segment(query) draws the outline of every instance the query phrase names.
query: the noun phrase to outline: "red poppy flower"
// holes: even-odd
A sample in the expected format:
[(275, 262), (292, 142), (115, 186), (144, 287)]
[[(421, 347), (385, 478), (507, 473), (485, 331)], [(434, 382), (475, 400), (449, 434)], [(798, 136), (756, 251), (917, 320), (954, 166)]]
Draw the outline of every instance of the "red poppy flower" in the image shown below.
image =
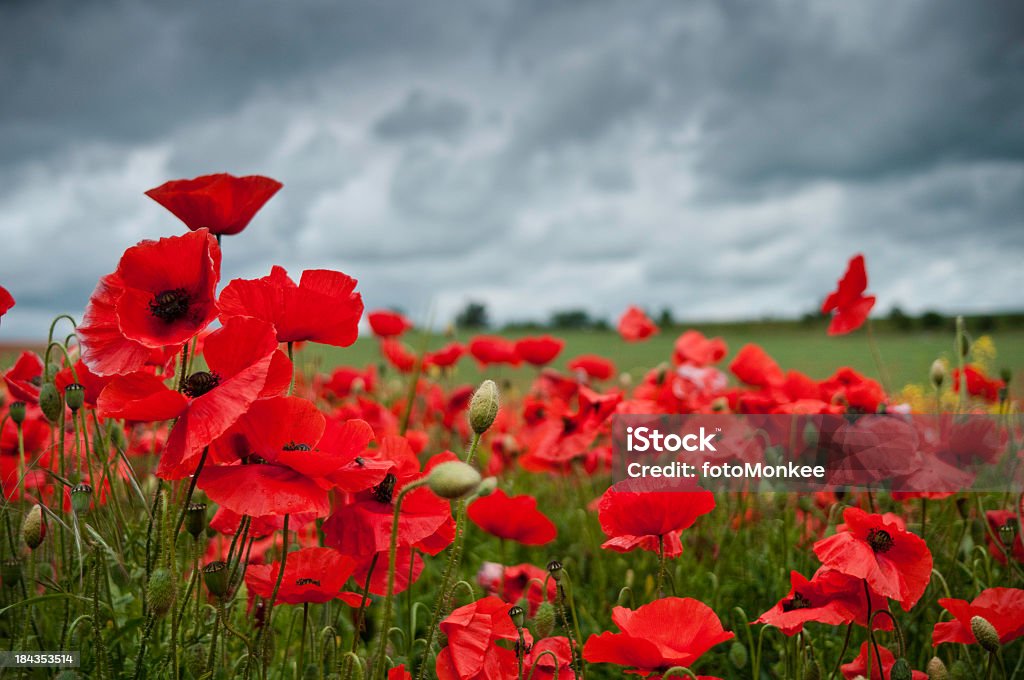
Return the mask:
[(417, 355), (399, 340), (392, 338), (386, 338), (381, 340), (380, 345), (381, 353), (388, 362), (392, 366), (402, 373), (409, 373), (414, 370), (417, 360)]
[[(786, 635), (791, 636), (803, 630), (804, 624), (808, 622), (817, 622), (829, 625), (843, 625), (854, 621), (860, 625), (867, 627), (867, 605), (861, 581), (846, 574), (822, 567), (809, 581), (796, 571), (791, 572), (791, 588), (788, 594), (771, 609), (760, 616), (756, 622), (771, 625), (779, 629)], [(872, 592), (872, 612), (885, 609), (887, 604), (885, 599)], [(875, 621), (876, 629), (892, 629), (892, 624), (887, 618), (881, 617)]]
[(440, 629), (447, 636), (448, 644), (437, 657), (435, 669), (439, 680), (492, 680), (516, 677), (518, 665), (514, 651), (497, 645), (498, 640), (518, 640), (519, 633), (508, 613), (512, 606), (495, 597), (486, 597), (454, 610), (440, 625)]
[(615, 373), (616, 369), (613, 362), (601, 356), (589, 354), (591, 355), (581, 355), (573, 359), (567, 363), (567, 368), (572, 371), (577, 372), (581, 372), (593, 380), (606, 380), (612, 377)]
[[(505, 602), (519, 605), (524, 598), (528, 605), (528, 614), (532, 617), (544, 600), (554, 602), (557, 594), (557, 585), (554, 579), (550, 579), (546, 570), (528, 563), (506, 566), (492, 562), (484, 562), (477, 574), (477, 580), (487, 593), (501, 597)], [(547, 593), (542, 592), (545, 581), (547, 585)]]
[(84, 404), (88, 407), (95, 407), (99, 397), (105, 387), (114, 378), (111, 376), (97, 376), (79, 358), (72, 367), (66, 367), (57, 372), (54, 377), (54, 382), (60, 394), (71, 384), (78, 384), (83, 387), (84, 395)]
[(351, 345), (358, 338), (358, 326), (363, 310), (362, 296), (355, 291), (357, 280), (343, 273), (330, 270), (305, 270), (297, 286), (282, 267), (274, 266), (268, 276), (256, 280), (235, 279), (223, 290), (219, 301), (222, 319), (232, 316), (252, 316), (272, 323), (276, 327), (278, 342), (295, 342), (308, 341), (343, 347)]
[[(989, 378), (982, 370), (974, 366), (968, 365), (963, 368), (966, 379), (966, 389), (970, 395), (979, 397), (990, 403), (998, 402), (1001, 389), (1006, 386), (1002, 380)], [(952, 374), (954, 391), (958, 391), (960, 387), (960, 371), (957, 367)]]
[(825, 299), (821, 310), (823, 314), (834, 313), (828, 329), (828, 335), (840, 335), (854, 331), (864, 323), (876, 300), (875, 296), (864, 296), (867, 285), (867, 279), (863, 254), (859, 254), (850, 259), (847, 269), (843, 277), (838, 283), (838, 288)]
[(160, 204), (185, 223), (190, 230), (206, 228), (215, 235), (232, 235), (241, 232), (269, 199), (281, 188), (282, 184), (270, 178), (258, 175), (238, 177), (225, 173), (220, 173), (187, 179), (169, 181), (144, 193)]
[(412, 322), (400, 313), (388, 310), (377, 310), (368, 313), (368, 320), (372, 330), (375, 335), (381, 338), (398, 337), (413, 327)]
[(469, 352), (477, 361), (482, 368), (492, 364), (504, 364), (519, 365), (521, 360), (516, 351), (515, 343), (500, 337), (492, 336), (477, 336), (471, 340), (468, 346)]
[(841, 367), (834, 375), (820, 383), (824, 398), (833, 402), (845, 402), (850, 409), (868, 413), (874, 413), (878, 411), (878, 407), (886, 401), (886, 395), (883, 387), (877, 381), (867, 378), (848, 367)]
[(42, 359), (36, 353), (27, 351), (21, 353), (14, 365), (2, 375), (12, 399), (30, 404), (37, 404), (40, 390), (43, 367)]
[(543, 545), (555, 539), (558, 530), (551, 520), (538, 510), (536, 498), (526, 495), (510, 497), (499, 489), (490, 495), (476, 500), (469, 505), (467, 512), (469, 519), (486, 532), (503, 539), (508, 539), (527, 545)]
[(1013, 588), (991, 588), (981, 592), (976, 598), (969, 603), (964, 600), (949, 598), (938, 599), (938, 603), (955, 617), (953, 621), (936, 623), (933, 632), (933, 645), (944, 643), (974, 644), (976, 640), (972, 630), (971, 621), (973, 617), (980, 616), (992, 624), (999, 636), (1000, 644), (1004, 645), (1024, 635), (1024, 590)]
[(712, 609), (700, 601), (690, 598), (669, 597), (660, 599), (634, 610), (623, 607), (614, 607), (611, 618), (622, 633), (605, 632), (592, 636), (585, 642), (583, 657), (591, 663), (611, 663), (632, 668), (640, 674), (663, 672), (674, 666), (690, 666), (712, 647), (735, 638), (734, 634), (724, 630), (719, 619)]
[(216, 316), (215, 290), (219, 280), (221, 254), (215, 240), (206, 229), (184, 235), (143, 242), (126, 250), (115, 272), (101, 278), (90, 299), (77, 333), (82, 349), (82, 359), (96, 375), (124, 374), (141, 369), (150, 360), (153, 349), (182, 345), (206, 327)]
[[(867, 678), (868, 653), (871, 654), (871, 680), (883, 680), (891, 677), (891, 670), (897, 658), (886, 648), (879, 645), (877, 653), (868, 642), (864, 642), (861, 647), (859, 655), (855, 660), (840, 667), (843, 676), (848, 680), (854, 680), (858, 678)], [(927, 680), (927, 674), (914, 670), (911, 676), (913, 680)], [(879, 669), (879, 656), (881, 660), (881, 669)]]
[(577, 677), (572, 667), (573, 658), (571, 645), (565, 636), (544, 638), (533, 645), (525, 656), (523, 666), (523, 677), (535, 680), (555, 680), (556, 676), (560, 680), (573, 680)]
[(16, 303), (12, 295), (2, 286), (0, 286), (0, 317), (7, 313)]
[[(290, 553), (287, 558), (284, 573), (275, 604), (324, 603), (340, 597), (342, 589), (354, 570), (356, 561), (330, 548), (310, 547)], [(245, 582), (250, 592), (264, 598), (270, 598), (280, 573), (280, 561), (272, 564), (249, 566), (245, 571)]]
[(401, 664), (390, 669), (387, 676), (388, 680), (412, 680), (412, 674), (406, 670), (404, 664)]
[(203, 450), (230, 428), (249, 408), (257, 398), (278, 395), (287, 388), (291, 375), (291, 365), (286, 356), (278, 350), (274, 327), (255, 318), (236, 317), (227, 320), (224, 326), (210, 334), (204, 341), (203, 354), (208, 370), (195, 372), (184, 381), (181, 392), (170, 390), (159, 377), (143, 372), (115, 377), (102, 392), (98, 401), (99, 414), (105, 417), (147, 422), (177, 419), (168, 439), (156, 474), (166, 479), (180, 479), (192, 473)]
[(896, 522), (890, 521), (881, 515), (868, 513), (858, 508), (849, 507), (843, 513), (846, 530), (819, 541), (814, 546), (814, 552), (825, 566), (866, 581), (873, 591), (884, 597), (896, 599), (907, 612), (918, 601), (930, 581), (933, 559), (927, 546), (921, 538), (907, 531)]
[(360, 467), (355, 459), (372, 439), (372, 431), (366, 422), (355, 420), (329, 427), (327, 421), (311, 402), (295, 397), (275, 397), (254, 402), (250, 409), (221, 439), (211, 451), (216, 458), (223, 458), (225, 448), (243, 456), (235, 464), (204, 467), (197, 484), (211, 500), (237, 513), (253, 516), (277, 515), (310, 512), (320, 517), (330, 513), (328, 489), (343, 486), (348, 467)]
[(657, 326), (639, 306), (629, 306), (620, 319), (617, 328), (621, 337), (628, 342), (635, 342), (644, 340), (656, 334), (659, 330)]
[(544, 336), (523, 338), (515, 342), (515, 352), (520, 359), (534, 366), (543, 366), (554, 360), (564, 347), (564, 341), (545, 334)]
[(447, 368), (455, 365), (463, 355), (466, 350), (464, 346), (457, 342), (453, 342), (434, 352), (428, 352), (424, 359), (424, 366), (435, 366), (439, 368)]
[(712, 511), (715, 506), (714, 494), (693, 484), (662, 486), (658, 481), (647, 478), (620, 481), (609, 488), (598, 501), (599, 520), (603, 531), (610, 538), (601, 547), (618, 552), (627, 552), (637, 548), (658, 552), (660, 539), (667, 557), (676, 557), (682, 553), (682, 545), (679, 537), (680, 531), (693, 525), (698, 517)]
[(723, 359), (727, 352), (727, 344), (719, 337), (707, 338), (697, 330), (688, 330), (680, 335), (674, 345), (673, 359), (676, 364), (692, 364), (698, 366), (705, 366), (717, 363)]
[(753, 344), (747, 344), (741, 348), (730, 364), (729, 369), (739, 380), (749, 385), (766, 388), (780, 386), (785, 380), (785, 375), (779, 366), (760, 346)]

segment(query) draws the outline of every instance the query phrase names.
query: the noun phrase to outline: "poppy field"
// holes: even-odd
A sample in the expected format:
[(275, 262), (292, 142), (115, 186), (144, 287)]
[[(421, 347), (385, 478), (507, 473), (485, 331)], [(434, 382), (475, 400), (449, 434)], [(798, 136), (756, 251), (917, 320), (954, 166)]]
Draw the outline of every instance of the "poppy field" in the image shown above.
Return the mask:
[[(936, 449), (915, 432), (913, 453), (953, 471), (1002, 454), (1020, 463), (1020, 394), (995, 341), (960, 318), (953, 330), (894, 372), (869, 316), (875, 304), (863, 255), (837, 253), (835, 279), (821, 282), (827, 328), (808, 330), (841, 350), (781, 361), (753, 335), (739, 345), (697, 330), (659, 327), (639, 305), (627, 308), (600, 342), (572, 354), (556, 332), (435, 336), (395, 310), (364, 309), (360, 284), (350, 271), (273, 269), (260, 279), (243, 279), (222, 268), (221, 257), (283, 185), (268, 177), (219, 174), (168, 182), (145, 193), (183, 222), (181, 231), (113, 253), (82, 314), (54, 318), (45, 347), (16, 353), (0, 365), (0, 483), (3, 491), (0, 566), (0, 677), (63, 678), (569, 680), (632, 677), (756, 680), (1024, 678), (1024, 498), (1019, 489), (981, 493), (920, 486), (913, 491), (834, 490), (811, 493), (669, 492), (614, 478), (613, 423), (618, 415), (717, 414), (828, 416), (853, 424), (868, 415), (898, 424), (908, 414), (987, 414), (994, 428), (954, 451)], [(74, 667), (18, 665), (16, 652), (79, 654)], [(0, 318), (17, 303), (17, 282), (0, 280)], [(856, 363), (842, 355), (857, 346)]]

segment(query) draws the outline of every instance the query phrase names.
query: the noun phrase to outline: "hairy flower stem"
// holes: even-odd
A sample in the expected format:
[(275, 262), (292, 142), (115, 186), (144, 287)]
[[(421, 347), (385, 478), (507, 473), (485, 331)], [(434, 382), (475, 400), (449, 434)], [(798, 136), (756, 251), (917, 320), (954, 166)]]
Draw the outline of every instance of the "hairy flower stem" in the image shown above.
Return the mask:
[(408, 493), (426, 483), (426, 478), (422, 478), (406, 485), (399, 493), (395, 500), (394, 505), (389, 551), (389, 558), (387, 587), (381, 626), (381, 636), (371, 676), (373, 678), (384, 678), (386, 671), (386, 651), (393, 608), (394, 590), (397, 561), (398, 536), (401, 504)]
[(176, 542), (178, 535), (183, 524), (200, 475), (205, 464), (209, 451), (208, 445), (203, 450), (200, 460), (190, 482), (188, 490), (180, 511), (172, 537), (172, 541)]
[(657, 598), (663, 598), (663, 587), (666, 571), (666, 558), (664, 546), (664, 536), (659, 534), (658, 541), (658, 545), (659, 565), (657, 577)]

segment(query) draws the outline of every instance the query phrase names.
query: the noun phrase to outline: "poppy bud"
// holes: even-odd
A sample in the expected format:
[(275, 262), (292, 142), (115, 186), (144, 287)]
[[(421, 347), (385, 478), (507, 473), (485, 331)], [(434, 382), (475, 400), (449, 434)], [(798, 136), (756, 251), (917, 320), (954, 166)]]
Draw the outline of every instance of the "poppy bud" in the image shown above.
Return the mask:
[(980, 616), (974, 616), (971, 620), (971, 629), (974, 636), (983, 649), (991, 653), (996, 653), (1000, 648), (1000, 642), (998, 633), (992, 624), (986, 619)]
[(158, 568), (151, 573), (148, 586), (148, 602), (151, 612), (158, 618), (166, 614), (175, 602), (176, 592), (175, 584), (169, 571), (163, 568)]
[(959, 515), (962, 519), (966, 520), (969, 516), (969, 509), (968, 504), (966, 498), (961, 497), (956, 500), (956, 507)]
[(73, 413), (78, 411), (84, 404), (84, 388), (81, 384), (75, 383), (65, 386), (65, 401)]
[(0, 563), (0, 582), (4, 587), (15, 588), (21, 581), (21, 576), (20, 561), (15, 558), (11, 558)]
[(909, 664), (903, 657), (897, 659), (891, 668), (889, 676), (890, 680), (912, 680), (912, 671)]
[(733, 665), (738, 669), (741, 669), (745, 667), (748, 661), (748, 653), (746, 647), (741, 642), (737, 641), (732, 644), (729, 650), (728, 656)]
[(966, 358), (969, 355), (971, 347), (971, 341), (966, 331), (963, 326), (963, 321), (961, 316), (957, 321), (956, 350), (960, 357)]
[(492, 476), (483, 479), (477, 488), (476, 495), (479, 498), (485, 497), (491, 495), (497, 488), (497, 479)]
[(120, 423), (113, 422), (109, 424), (107, 429), (110, 439), (111, 444), (117, 449), (124, 450), (127, 444), (124, 431)]
[(535, 632), (537, 638), (541, 639), (549, 637), (554, 628), (555, 620), (555, 610), (553, 605), (549, 602), (545, 601), (538, 608), (533, 619)]
[(190, 503), (187, 508), (186, 515), (186, 530), (196, 539), (201, 535), (206, 528), (207, 519), (206, 516), (207, 505), (204, 503)]
[(61, 397), (55, 385), (51, 382), (46, 382), (41, 386), (39, 396), (39, 405), (41, 410), (48, 421), (55, 424), (59, 421), (61, 413), (63, 407)]
[(499, 408), (499, 394), (497, 386), (493, 380), (484, 380), (472, 396), (469, 408), (469, 423), (476, 434), (482, 434), (490, 428), (496, 418)]
[(93, 492), (93, 488), (88, 484), (83, 483), (75, 486), (70, 490), (71, 506), (75, 513), (80, 514), (86, 512), (89, 508), (91, 501)]
[(523, 607), (517, 606), (512, 606), (508, 613), (517, 629), (521, 629), (524, 627), (526, 620), (526, 613)]
[(22, 538), (26, 544), (30, 549), (34, 550), (42, 544), (47, 532), (47, 527), (41, 506), (37, 504), (30, 509), (23, 520), (22, 529)]
[(553, 580), (557, 583), (561, 581), (563, 566), (561, 562), (557, 560), (552, 560), (547, 565), (547, 570)]
[(926, 667), (926, 672), (929, 680), (950, 680), (950, 673), (945, 665), (939, 657), (933, 657), (928, 663)]
[(215, 561), (207, 564), (203, 569), (203, 575), (204, 581), (210, 593), (216, 597), (220, 598), (225, 596), (228, 591), (228, 577), (227, 564), (222, 561)]
[(933, 388), (938, 389), (942, 386), (945, 381), (947, 373), (946, 364), (940, 359), (935, 359), (931, 365), (929, 375), (930, 381)]
[(202, 677), (205, 672), (205, 667), (208, 655), (207, 647), (201, 643), (197, 643), (190, 646), (186, 651), (184, 664), (192, 677)]
[(433, 468), (427, 479), (428, 486), (436, 495), (446, 499), (457, 499), (462, 498), (473, 492), (481, 482), (481, 477), (478, 471), (471, 466), (460, 461), (448, 461), (440, 464)]
[(15, 424), (20, 426), (24, 421), (26, 417), (26, 404), (22, 401), (14, 401), (9, 406), (9, 414), (10, 418)]
[(1004, 546), (1008, 548), (1012, 546), (1017, 536), (1019, 530), (1017, 518), (1011, 517), (1006, 522), (1004, 525), (1000, 526), (998, 532), (1000, 540)]

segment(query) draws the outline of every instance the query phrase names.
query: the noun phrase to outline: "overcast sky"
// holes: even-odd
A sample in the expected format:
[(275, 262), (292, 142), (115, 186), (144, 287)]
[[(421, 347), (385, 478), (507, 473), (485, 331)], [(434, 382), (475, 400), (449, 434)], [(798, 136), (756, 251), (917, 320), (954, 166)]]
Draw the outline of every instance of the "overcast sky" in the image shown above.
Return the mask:
[(613, 318), (630, 302), (696, 319), (799, 315), (820, 303), (854, 252), (864, 251), (878, 308), (973, 310), (1021, 308), (1024, 268), (1024, 4), (1018, 0), (698, 1), (466, 0), (462, 2), (254, 0), (200, 3), (6, 0), (0, 10), (0, 282), (19, 300), (0, 330), (6, 339), (44, 335), (47, 318), (63, 310), (79, 314), (98, 277), (112, 270), (125, 246), (183, 229), (182, 224), (142, 193), (168, 179), (223, 171), (271, 175), (286, 185), (240, 236), (225, 240), (224, 279), (265, 275), (273, 262), (290, 269), (333, 267), (357, 277), (368, 307), (399, 306), (418, 320), (446, 321), (470, 299), (484, 301), (496, 320), (546, 317), (554, 309), (578, 307)]

